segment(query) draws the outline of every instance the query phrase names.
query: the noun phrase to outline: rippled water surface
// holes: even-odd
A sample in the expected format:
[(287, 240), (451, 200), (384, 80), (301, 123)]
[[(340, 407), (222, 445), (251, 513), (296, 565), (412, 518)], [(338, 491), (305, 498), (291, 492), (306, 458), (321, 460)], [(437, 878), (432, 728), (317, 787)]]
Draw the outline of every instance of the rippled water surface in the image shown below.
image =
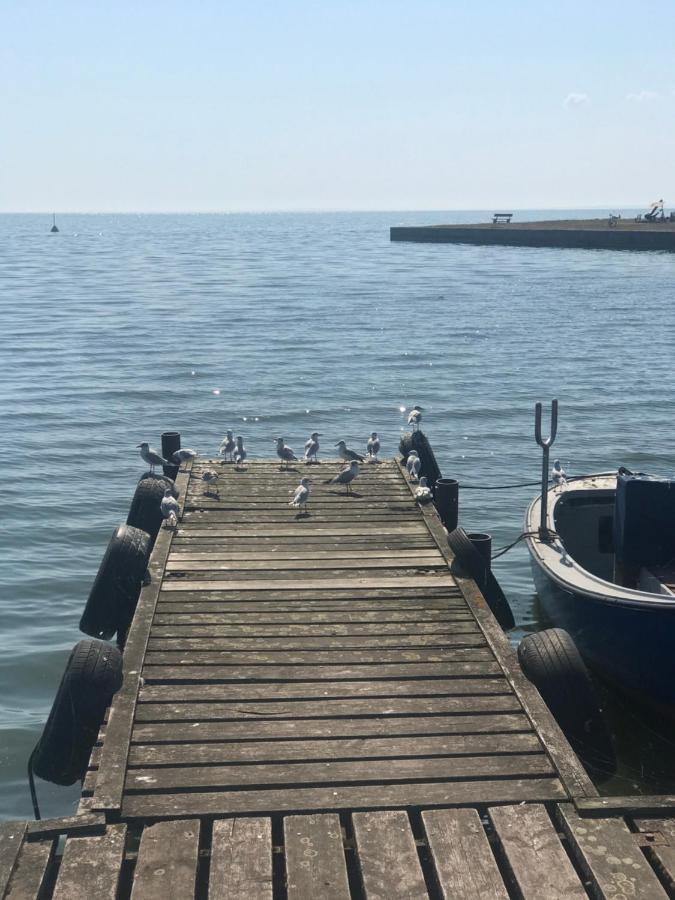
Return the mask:
[[(389, 243), (389, 225), (476, 220), (476, 213), (63, 216), (55, 236), (46, 217), (0, 215), (0, 328), (5, 474), (0, 532), (0, 818), (31, 815), (24, 765), (48, 713), (69, 650), (79, 638), (78, 619), (113, 527), (125, 519), (137, 477), (144, 469), (134, 446), (173, 428), (202, 453), (214, 452), (228, 426), (243, 434), (250, 455), (272, 456), (277, 434), (297, 449), (313, 429), (358, 446), (376, 429), (389, 456), (394, 454), (405, 419), (399, 408), (421, 402), (427, 410), (424, 425), (444, 473), (470, 486), (537, 480), (541, 458), (533, 439), (533, 403), (559, 397), (560, 422), (555, 454), (571, 473), (625, 466), (667, 475), (673, 472), (672, 424), (675, 255)], [(533, 488), (461, 493), (461, 519), (466, 528), (493, 532), (495, 548), (517, 537)], [(519, 621), (515, 639), (536, 620), (526, 549), (519, 546), (494, 565)], [(78, 791), (38, 785), (45, 815), (71, 812)], [(646, 765), (638, 752), (623, 768), (621, 791), (633, 793)]]

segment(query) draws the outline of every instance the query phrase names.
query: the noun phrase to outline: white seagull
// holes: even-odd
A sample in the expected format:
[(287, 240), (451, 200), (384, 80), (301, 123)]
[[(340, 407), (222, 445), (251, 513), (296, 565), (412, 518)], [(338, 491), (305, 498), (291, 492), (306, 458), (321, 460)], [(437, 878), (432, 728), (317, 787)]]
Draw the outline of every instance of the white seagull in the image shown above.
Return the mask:
[(351, 483), (359, 474), (359, 467), (358, 460), (351, 460), (349, 468), (344, 469), (333, 478), (328, 480), (325, 484), (342, 484), (346, 485), (347, 493), (351, 493)]
[(286, 464), (286, 469), (288, 469), (288, 465), (290, 461), (297, 461), (297, 458), (293, 450), (289, 447), (285, 445), (283, 436), (276, 439), (276, 452), (281, 461)]
[(559, 459), (555, 459), (553, 466), (551, 476), (556, 485), (561, 485), (566, 483), (567, 479), (565, 471), (562, 467)]
[(421, 461), (416, 451), (411, 450), (406, 461), (406, 467), (411, 481), (417, 481), (421, 467)]
[(206, 485), (205, 494), (211, 494), (219, 496), (219, 490), (217, 486), (218, 477), (219, 477), (217, 472), (213, 470), (207, 469), (202, 473), (202, 481), (204, 481)]
[(411, 426), (414, 431), (418, 428), (422, 418), (423, 407), (417, 405), (412, 408), (407, 421)]
[(140, 453), (141, 457), (150, 467), (151, 474), (154, 474), (154, 467), (160, 465), (169, 465), (168, 461), (163, 458), (157, 451), (150, 447), (148, 442), (143, 442), (136, 446), (140, 449)]
[(167, 527), (175, 528), (178, 522), (179, 505), (177, 501), (173, 496), (170, 487), (167, 487), (160, 505), (161, 512)]
[(312, 462), (318, 463), (318, 459), (319, 443), (318, 438), (322, 435), (314, 431), (304, 446), (304, 458), (308, 464)]
[(415, 489), (414, 494), (415, 498), (421, 503), (429, 502), (432, 498), (432, 494), (431, 490), (428, 486), (426, 477), (422, 476), (419, 480), (419, 486)]
[(233, 459), (233, 453), (236, 446), (232, 431), (228, 430), (225, 437), (222, 441), (219, 450), (219, 455), (223, 456), (223, 462), (225, 461), (225, 457), (228, 456), (231, 463)]
[(300, 509), (307, 509), (309, 500), (310, 490), (309, 486), (310, 482), (309, 478), (303, 477), (295, 491), (293, 498), (289, 503), (289, 506)]
[(372, 461), (377, 461), (377, 457), (380, 449), (380, 441), (377, 433), (372, 431), (369, 440), (368, 438), (367, 447), (367, 451), (368, 455)]
[(351, 449), (347, 448), (345, 440), (341, 440), (334, 446), (338, 447), (338, 454), (343, 461), (350, 463), (354, 461), (364, 462), (364, 456)]
[(237, 436), (236, 441), (236, 446), (234, 452), (234, 459), (236, 467), (239, 468), (245, 461), (247, 457), (247, 453), (243, 445), (243, 440), (242, 436)]
[(172, 460), (178, 464), (194, 459), (198, 455), (196, 451), (188, 448), (176, 450), (172, 455)]

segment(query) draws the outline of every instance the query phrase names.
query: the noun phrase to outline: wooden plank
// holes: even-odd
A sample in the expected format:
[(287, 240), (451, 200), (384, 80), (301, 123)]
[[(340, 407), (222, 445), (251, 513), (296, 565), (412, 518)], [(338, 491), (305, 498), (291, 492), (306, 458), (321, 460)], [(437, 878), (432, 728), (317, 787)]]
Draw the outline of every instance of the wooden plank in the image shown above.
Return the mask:
[(587, 894), (561, 844), (555, 829), (544, 807), (540, 805), (507, 806), (490, 809), (489, 814), (504, 853), (508, 866), (524, 900), (540, 900), (545, 897), (549, 900), (565, 900), (569, 898), (586, 898)]
[(8, 822), (0, 824), (0, 898), (4, 894), (15, 866), (26, 830), (26, 822)]
[[(315, 538), (320, 536), (323, 542), (327, 538), (349, 537), (351, 539), (358, 538), (369, 540), (374, 530), (365, 520), (362, 524), (354, 523), (353, 527), (339, 524), (333, 525), (327, 524), (319, 526), (311, 521), (311, 533)], [(226, 523), (212, 523), (210, 527), (205, 522), (193, 520), (189, 525), (184, 524), (176, 529), (176, 534), (180, 537), (192, 537), (227, 538), (232, 535), (232, 526)], [(379, 536), (418, 536), (429, 538), (423, 523), (413, 520), (408, 523), (378, 524), (376, 531)], [(257, 538), (261, 536), (269, 536), (270, 528), (266, 523), (256, 525), (252, 524), (242, 525), (236, 529), (236, 536), (240, 538)], [(308, 530), (307, 525), (294, 521), (286, 523), (284, 530), (287, 538), (304, 538)]]
[(352, 818), (360, 871), (365, 897), (369, 900), (391, 900), (396, 897), (408, 900), (427, 900), (428, 894), (417, 852), (415, 840), (410, 827), (407, 812), (397, 811), (355, 813)]
[(106, 827), (105, 815), (91, 813), (86, 815), (81, 814), (65, 817), (44, 819), (28, 822), (26, 833), (32, 836), (49, 837), (55, 837), (65, 834), (72, 836), (84, 833), (91, 835), (104, 832)]
[(190, 898), (194, 896), (197, 875), (200, 823), (189, 821), (174, 820), (144, 827), (141, 838), (130, 900), (167, 900), (167, 898)]
[(24, 842), (11, 878), (6, 894), (1, 894), (7, 900), (33, 900), (44, 895), (46, 885), (48, 868), (52, 860), (55, 842), (49, 839), (38, 841)]
[(244, 549), (232, 550), (227, 542), (206, 550), (172, 549), (169, 559), (172, 563), (207, 560), (220, 561), (231, 561), (241, 563), (257, 563), (258, 567), (274, 562), (307, 562), (311, 560), (319, 562), (340, 560), (411, 559), (417, 562), (428, 561), (435, 562), (440, 561), (446, 564), (442, 555), (433, 545), (426, 549), (383, 549), (376, 546), (365, 545), (361, 550), (353, 549), (347, 550), (333, 549), (313, 550), (304, 548), (300, 545), (295, 549), (267, 549), (263, 547), (252, 551), (250, 541)]
[(339, 572), (355, 569), (366, 570), (385, 569), (390, 570), (403, 569), (407, 570), (423, 566), (427, 570), (440, 570), (447, 569), (447, 564), (441, 559), (426, 559), (422, 560), (409, 557), (386, 557), (346, 559), (338, 558), (291, 560), (279, 559), (271, 561), (265, 560), (248, 561), (208, 559), (189, 560), (170, 558), (166, 566), (166, 572), (221, 572), (236, 573), (239, 578), (243, 572), (255, 572), (258, 578), (263, 573), (275, 574), (287, 570), (293, 573), (304, 571), (310, 572), (317, 576), (325, 570)]
[(209, 900), (272, 900), (272, 845), (271, 822), (268, 818), (235, 818), (215, 821), (213, 827), (209, 881)]
[(256, 590), (243, 590), (232, 593), (225, 591), (201, 590), (163, 593), (161, 597), (162, 603), (186, 603), (190, 602), (246, 605), (250, 608), (258, 604), (261, 609), (270, 608), (270, 603), (283, 607), (289, 604), (331, 608), (341, 605), (343, 609), (351, 608), (353, 604), (364, 604), (364, 608), (373, 608), (378, 601), (386, 601), (387, 605), (411, 608), (419, 606), (444, 608), (453, 604), (458, 607), (468, 608), (457, 587), (437, 586), (433, 582), (423, 586), (412, 594), (395, 585), (379, 589), (368, 589), (337, 585), (309, 590), (302, 588), (278, 588), (273, 600)]
[(638, 796), (573, 797), (575, 807), (583, 814), (601, 816), (614, 813), (626, 814), (633, 813), (645, 816), (658, 816), (666, 814), (671, 815), (675, 813), (675, 796), (669, 795), (636, 795)]
[(386, 637), (395, 636), (420, 638), (425, 642), (427, 636), (439, 638), (456, 635), (478, 633), (479, 629), (472, 617), (448, 623), (395, 623), (381, 622), (359, 623), (341, 623), (319, 622), (283, 625), (275, 623), (266, 626), (258, 622), (244, 625), (200, 623), (191, 624), (153, 625), (152, 639), (192, 637), (226, 637), (238, 640), (274, 637), (298, 639), (328, 637), (352, 638), (363, 637)]
[(161, 596), (157, 606), (157, 614), (199, 613), (233, 615), (259, 615), (265, 619), (268, 613), (282, 615), (295, 613), (321, 615), (328, 612), (338, 615), (355, 615), (358, 619), (361, 612), (382, 617), (399, 613), (409, 615), (432, 613), (443, 615), (467, 615), (473, 618), (473, 614), (460, 596), (438, 594), (402, 599), (398, 597), (353, 597), (341, 596), (328, 599), (309, 596), (283, 596), (274, 601), (267, 600), (259, 595), (243, 599), (216, 594), (203, 596), (170, 594)]
[(635, 837), (621, 819), (581, 819), (569, 804), (560, 804), (558, 810), (560, 821), (584, 873), (591, 881), (599, 895), (610, 897), (623, 896), (639, 898), (643, 900), (666, 900), (667, 895), (636, 842)]
[(464, 662), (489, 660), (493, 658), (488, 646), (460, 647), (384, 649), (375, 654), (370, 650), (309, 650), (261, 652), (245, 651), (229, 652), (223, 651), (186, 650), (178, 648), (174, 650), (148, 651), (146, 658), (147, 664), (226, 665), (264, 665), (268, 664), (315, 665), (339, 663), (352, 664), (377, 664), (378, 660), (383, 664)]
[[(643, 850), (671, 896), (675, 896), (675, 818), (649, 818), (647, 819), (635, 819), (634, 823), (644, 837)], [(633, 840), (637, 839), (638, 835), (633, 835)]]
[(260, 762), (281, 763), (287, 761), (402, 757), (527, 753), (540, 753), (544, 748), (534, 733), (512, 733), (456, 735), (418, 735), (414, 737), (348, 738), (313, 740), (273, 740), (203, 743), (197, 735), (194, 743), (134, 745), (130, 749), (129, 764), (131, 768), (172, 765), (202, 765), (241, 762)]
[(370, 665), (317, 665), (313, 666), (273, 665), (226, 666), (210, 665), (197, 666), (185, 665), (160, 665), (146, 664), (142, 670), (146, 687), (157, 682), (201, 682), (222, 683), (268, 681), (282, 682), (297, 681), (322, 681), (326, 683), (352, 679), (393, 679), (483, 676), (501, 675), (501, 670), (497, 663), (488, 661), (382, 665), (373, 660)]
[(511, 694), (508, 683), (504, 678), (481, 678), (467, 679), (449, 679), (389, 681), (338, 681), (330, 683), (316, 682), (287, 683), (281, 682), (246, 684), (147, 685), (141, 690), (139, 701), (176, 702), (216, 700), (273, 700), (300, 698), (350, 698), (362, 696), (389, 696), (454, 695)]
[(380, 698), (360, 699), (278, 701), (247, 703), (243, 701), (224, 702), (184, 703), (145, 703), (138, 706), (136, 712), (136, 722), (157, 722), (175, 720), (192, 722), (217, 719), (230, 720), (273, 718), (305, 719), (310, 718), (374, 716), (380, 719), (400, 715), (425, 716), (456, 713), (515, 712), (521, 709), (518, 699), (513, 695), (475, 696), (468, 700), (463, 697), (403, 697), (389, 698), (385, 704)]
[(504, 713), (496, 715), (473, 715), (389, 717), (352, 719), (325, 719), (261, 720), (257, 719), (216, 721), (136, 723), (132, 736), (133, 743), (186, 742), (194, 743), (197, 734), (200, 741), (315, 738), (356, 737), (373, 737), (391, 735), (437, 734), (474, 734), (519, 731), (532, 731), (531, 723), (524, 715)]
[(410, 648), (429, 650), (431, 648), (478, 647), (487, 645), (481, 631), (443, 635), (360, 636), (356, 635), (328, 637), (295, 636), (284, 639), (232, 637), (153, 637), (152, 632), (148, 644), (148, 651), (176, 650), (181, 652), (190, 650), (205, 651), (214, 650), (251, 652), (260, 651), (277, 651), (289, 655), (296, 650), (347, 650), (369, 649), (373, 651), (379, 648), (404, 650)]
[(384, 783), (396, 781), (428, 780), (470, 780), (483, 778), (551, 776), (555, 774), (546, 754), (508, 755), (396, 758), (340, 761), (257, 763), (199, 766), (190, 765), (175, 767), (128, 769), (125, 792), (169, 791), (197, 789), (203, 790), (280, 785), (294, 786), (341, 782), (353, 784)]
[(349, 900), (350, 896), (340, 820), (335, 814), (289, 816), (284, 819), (284, 836), (288, 900), (307, 900), (314, 897), (323, 900)]
[(317, 787), (268, 790), (248, 790), (167, 794), (139, 794), (125, 795), (122, 808), (123, 816), (131, 818), (214, 815), (265, 814), (288, 812), (298, 813), (325, 810), (352, 810), (400, 807), (415, 808), (437, 806), (556, 800), (565, 799), (565, 792), (558, 778), (533, 778), (427, 783), (343, 786), (333, 784), (326, 787)]
[[(271, 579), (245, 580), (237, 579), (201, 581), (183, 579), (165, 582), (162, 590), (166, 592), (181, 591), (221, 591), (225, 592), (246, 591), (270, 591), (285, 590), (308, 591), (319, 590), (326, 587), (326, 580), (321, 578), (285, 579)], [(424, 589), (429, 586), (448, 588), (453, 587), (457, 584), (452, 576), (432, 573), (409, 576), (394, 576), (346, 577), (341, 579), (340, 590), (391, 588), (401, 591)]]
[(162, 606), (156, 613), (153, 626), (168, 625), (197, 625), (228, 624), (233, 626), (254, 624), (258, 625), (329, 624), (352, 624), (381, 623), (387, 625), (403, 623), (423, 624), (428, 623), (442, 623), (446, 624), (464, 621), (475, 621), (469, 610), (418, 609), (411, 611), (392, 611), (356, 610), (349, 612), (331, 610), (314, 612), (307, 610), (300, 612), (273, 612), (250, 609), (246, 612), (215, 612), (209, 611), (165, 612)]
[(71, 837), (66, 842), (59, 872), (53, 895), (53, 900), (90, 900), (95, 897), (99, 900), (116, 900), (124, 853), (126, 834), (126, 825), (110, 825), (104, 835), (93, 837)]
[(426, 810), (421, 815), (442, 896), (445, 900), (508, 900), (509, 896), (500, 874), (478, 814), (475, 809), (457, 809), (453, 810)]

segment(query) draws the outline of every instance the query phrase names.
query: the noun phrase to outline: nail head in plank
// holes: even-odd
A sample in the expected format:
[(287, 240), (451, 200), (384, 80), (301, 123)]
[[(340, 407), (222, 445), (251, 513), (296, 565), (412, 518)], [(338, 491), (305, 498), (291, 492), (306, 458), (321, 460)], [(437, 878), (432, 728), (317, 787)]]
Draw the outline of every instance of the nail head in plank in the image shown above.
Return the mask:
[(171, 820), (144, 828), (141, 838), (130, 900), (166, 900), (171, 897), (180, 898), (190, 898), (194, 896), (198, 864), (199, 838), (200, 825), (198, 821)]
[(115, 900), (123, 861), (126, 835), (126, 825), (110, 825), (104, 835), (93, 837), (71, 837), (67, 839), (52, 900)]
[(519, 805), (490, 808), (489, 814), (504, 853), (505, 858), (524, 900), (567, 900), (571, 898), (586, 898), (587, 894), (566, 854), (555, 829), (544, 807), (540, 805)]
[(508, 900), (509, 896), (500, 874), (478, 814), (475, 809), (457, 809), (453, 810), (428, 810), (421, 813), (434, 865), (444, 900)]
[(427, 900), (428, 894), (417, 851), (415, 840), (411, 830), (407, 813), (400, 810), (356, 813), (352, 817), (360, 871), (366, 900), (391, 900), (396, 897), (408, 900)]
[(305, 900), (309, 898), (320, 898), (324, 900), (349, 900), (350, 896), (340, 821), (336, 814), (320, 814), (304, 816), (289, 816), (284, 819), (284, 835), (286, 862), (288, 900)]
[(209, 881), (209, 900), (272, 900), (272, 845), (271, 822), (268, 818), (235, 818), (215, 821), (213, 827)]

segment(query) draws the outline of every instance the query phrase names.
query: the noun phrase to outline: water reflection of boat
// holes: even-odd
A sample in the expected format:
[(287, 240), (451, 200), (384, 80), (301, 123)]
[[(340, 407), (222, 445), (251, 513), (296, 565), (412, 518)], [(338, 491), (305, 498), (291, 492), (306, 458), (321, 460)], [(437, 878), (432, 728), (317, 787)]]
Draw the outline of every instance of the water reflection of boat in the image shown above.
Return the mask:
[(675, 718), (675, 480), (633, 474), (622, 468), (617, 475), (605, 474), (572, 479), (547, 491), (546, 533), (541, 531), (541, 497), (536, 498), (527, 510), (525, 526), (534, 579), (545, 612), (552, 622), (570, 633), (587, 664), (619, 688)]

